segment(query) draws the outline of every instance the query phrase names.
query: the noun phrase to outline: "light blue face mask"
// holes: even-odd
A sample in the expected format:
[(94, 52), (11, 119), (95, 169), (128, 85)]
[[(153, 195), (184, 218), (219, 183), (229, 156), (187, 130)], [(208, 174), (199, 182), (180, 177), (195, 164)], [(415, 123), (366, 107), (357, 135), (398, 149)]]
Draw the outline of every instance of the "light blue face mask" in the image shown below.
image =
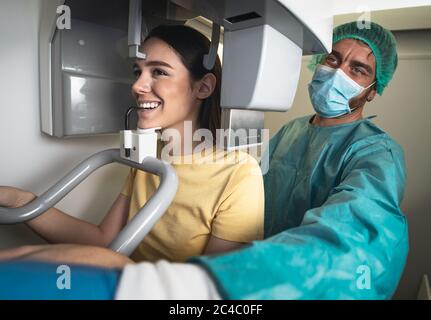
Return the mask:
[(365, 88), (361, 86), (343, 72), (341, 68), (334, 69), (324, 65), (318, 65), (311, 81), (308, 86), (309, 93), (312, 104), (317, 114), (326, 118), (335, 118), (352, 112), (349, 106), (349, 101), (360, 94), (365, 90), (372, 86), (375, 82), (374, 82)]

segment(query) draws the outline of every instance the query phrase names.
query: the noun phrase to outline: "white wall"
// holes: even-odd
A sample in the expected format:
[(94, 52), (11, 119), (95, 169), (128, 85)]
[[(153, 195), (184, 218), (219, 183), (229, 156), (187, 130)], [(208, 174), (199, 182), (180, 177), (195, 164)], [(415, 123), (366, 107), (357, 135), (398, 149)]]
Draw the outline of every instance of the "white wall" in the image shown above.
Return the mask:
[[(408, 219), (409, 227), (410, 251), (406, 268), (395, 298), (415, 299), (423, 273), (431, 274), (431, 216), (429, 201), (431, 182), (431, 171), (429, 165), (431, 157), (431, 128), (430, 124), (431, 114), (431, 30), (425, 31), (407, 31), (395, 33), (397, 39), (399, 51), (399, 66), (392, 81), (382, 96), (377, 96), (373, 102), (366, 106), (366, 115), (377, 115), (375, 122), (401, 144), (404, 149), (406, 157), (408, 179), (402, 208)], [(285, 114), (273, 113), (268, 113), (266, 117), (266, 127), (270, 129), (272, 135), (286, 122), (297, 117), (314, 113), (308, 96), (307, 85), (311, 78), (312, 74), (306, 67), (308, 59), (304, 58), (300, 82), (296, 97), (291, 111)]]
[[(65, 140), (61, 140), (43, 135), (39, 128), (38, 60), (38, 32), (40, 0), (1, 0), (0, 5), (0, 185), (10, 185), (26, 189), (39, 194), (45, 191), (81, 161), (100, 150), (119, 147), (119, 140), (117, 136), (108, 136)], [(101, 220), (120, 190), (128, 169), (122, 165), (112, 164), (98, 170), (59, 203), (58, 208), (71, 214), (97, 223)], [(33, 243), (43, 242), (25, 227), (26, 226), (0, 226), (0, 248)]]

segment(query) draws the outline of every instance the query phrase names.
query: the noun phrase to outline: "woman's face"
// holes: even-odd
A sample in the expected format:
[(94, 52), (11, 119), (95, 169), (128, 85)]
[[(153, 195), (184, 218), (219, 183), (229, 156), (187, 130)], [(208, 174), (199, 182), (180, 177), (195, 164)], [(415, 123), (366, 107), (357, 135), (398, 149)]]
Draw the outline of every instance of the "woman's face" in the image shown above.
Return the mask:
[(140, 108), (138, 111), (138, 127), (143, 129), (157, 127), (178, 129), (181, 134), (183, 131), (183, 122), (188, 120), (193, 122), (194, 128), (197, 121), (199, 107), (201, 102), (197, 97), (195, 90), (191, 84), (190, 74), (174, 50), (165, 42), (157, 38), (150, 38), (143, 45), (141, 51), (146, 54), (146, 60), (137, 60), (134, 67), (134, 72), (136, 80), (132, 87), (132, 92)]

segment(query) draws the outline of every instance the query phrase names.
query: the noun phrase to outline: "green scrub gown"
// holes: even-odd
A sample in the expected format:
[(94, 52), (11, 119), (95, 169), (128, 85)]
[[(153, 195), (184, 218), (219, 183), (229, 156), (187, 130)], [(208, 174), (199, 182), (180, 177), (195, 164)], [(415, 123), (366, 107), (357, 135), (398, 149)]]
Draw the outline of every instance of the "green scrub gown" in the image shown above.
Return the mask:
[(229, 299), (388, 299), (393, 295), (403, 270), (408, 252), (408, 233), (406, 219), (400, 208), (405, 186), (406, 175), (403, 151), (397, 143), (368, 119), (346, 124), (327, 127), (312, 126), (309, 116), (297, 119), (287, 124), (271, 139), (269, 149), (269, 162), (262, 162), (263, 170), (268, 165), (269, 171), (264, 175), (265, 197), (265, 240), (255, 242), (242, 250), (217, 256), (205, 256), (192, 259), (206, 268), (213, 277), (223, 297)]

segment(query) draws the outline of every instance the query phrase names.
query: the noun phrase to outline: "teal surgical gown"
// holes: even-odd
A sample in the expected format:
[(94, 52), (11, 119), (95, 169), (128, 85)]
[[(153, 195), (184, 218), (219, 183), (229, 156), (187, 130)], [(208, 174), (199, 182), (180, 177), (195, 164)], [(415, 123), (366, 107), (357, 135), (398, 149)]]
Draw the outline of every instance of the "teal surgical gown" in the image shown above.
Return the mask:
[(262, 161), (265, 191), (265, 240), (254, 242), (244, 249), (223, 255), (198, 257), (193, 260), (206, 268), (213, 277), (223, 297), (229, 299), (388, 299), (393, 295), (403, 270), (408, 252), (408, 233), (406, 219), (400, 208), (404, 191), (406, 175), (403, 151), (397, 143), (368, 119), (363, 119), (352, 123), (325, 127), (312, 126), (309, 116), (289, 122), (271, 139), (268, 152), (268, 161)]

